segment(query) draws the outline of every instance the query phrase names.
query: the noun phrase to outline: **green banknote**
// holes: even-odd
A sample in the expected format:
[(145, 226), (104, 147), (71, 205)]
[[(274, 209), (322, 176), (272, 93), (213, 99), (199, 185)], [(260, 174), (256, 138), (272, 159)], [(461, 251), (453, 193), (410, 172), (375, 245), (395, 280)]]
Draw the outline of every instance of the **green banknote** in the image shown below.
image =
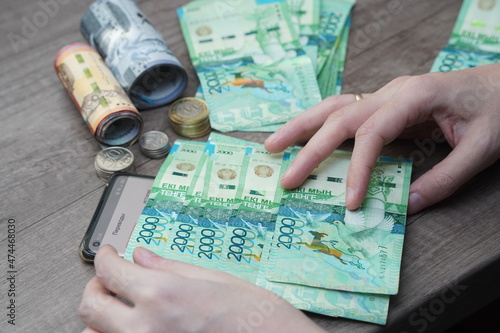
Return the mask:
[(310, 59), (311, 59), (314, 70), (316, 70), (316, 65), (318, 54), (319, 32), (319, 15), (321, 3), (321, 0), (286, 0), (286, 3), (290, 11), (292, 21), (299, 37), (299, 41), (302, 48)]
[(251, 282), (256, 283), (264, 246), (273, 236), (276, 218), (282, 195), (283, 190), (278, 184), (282, 174), (286, 168), (289, 154), (288, 152), (273, 154), (266, 151), (262, 146), (258, 147), (247, 147), (247, 158), (243, 167), (241, 183), (238, 187), (237, 198), (240, 207), (230, 221), (231, 232), (227, 234), (227, 239), (225, 243), (227, 247), (220, 269)]
[[(335, 83), (335, 88), (330, 90), (333, 90), (333, 94), (341, 94), (342, 89), (344, 68), (347, 55), (347, 49), (350, 29), (351, 21), (351, 16), (349, 16), (343, 31), (340, 42), (339, 48), (336, 54), (335, 60), (337, 72)], [(333, 84), (330, 85), (333, 86)]]
[(341, 93), (343, 74), (348, 42), (350, 26), (350, 16), (349, 16), (341, 33), (338, 47), (336, 48), (335, 52), (330, 53), (322, 70), (317, 77), (322, 99), (332, 95)]
[(213, 269), (219, 269), (225, 252), (226, 234), (231, 231), (229, 225), (230, 219), (238, 208), (236, 197), (238, 186), (242, 177), (242, 170), (246, 156), (246, 147), (227, 143), (219, 143), (208, 141), (205, 148), (205, 156), (204, 169), (200, 174), (195, 186), (196, 194), (201, 194), (200, 199), (187, 207), (183, 216), (188, 222), (193, 224), (193, 230), (190, 235), (190, 240), (193, 244), (195, 250), (192, 262), (200, 266)]
[(318, 103), (321, 99), (312, 62), (302, 49), (292, 21), (292, 16), (284, 0), (271, 2), (261, 1), (206, 0), (191, 2), (178, 10), (182, 31), (186, 41), (191, 59), (199, 77), (204, 97), (210, 108), (210, 118), (212, 127), (220, 131), (250, 130), (255, 127), (278, 124), (285, 122), (304, 110)]
[(441, 50), (434, 62), (430, 72), (446, 72), (476, 67), (478, 66), (491, 64), (500, 62), (500, 54), (479, 52), (465, 51), (465, 50), (450, 48), (446, 48)]
[(456, 22), (449, 40), (448, 46), (441, 51), (436, 58), (430, 71), (433, 72), (446, 72), (476, 67), (500, 62), (500, 5), (497, 1), (481, 0), (464, 0)]
[(210, 120), (213, 128), (223, 132), (234, 131), (246, 131), (266, 125), (281, 124), (296, 116), (303, 111), (322, 101), (310, 60), (307, 56), (300, 56), (285, 61), (277, 62), (266, 66), (243, 62), (222, 68), (208, 68), (198, 71), (205, 99), (210, 106)]
[(178, 213), (184, 204), (186, 193), (193, 179), (201, 157), (205, 144), (200, 142), (177, 140), (172, 146), (169, 155), (161, 167), (159, 172), (154, 181), (152, 190), (146, 206), (143, 210), (135, 227), (130, 238), (124, 257), (129, 260), (132, 260), (132, 253), (134, 248), (138, 246), (146, 247), (161, 256), (167, 243), (169, 232), (176, 221)]
[(360, 210), (352, 212), (346, 211), (344, 205), (346, 171), (350, 160), (350, 153), (337, 151), (316, 169), (301, 187), (285, 192), (279, 185), (279, 180), (299, 149), (271, 155), (259, 144), (212, 133), (207, 143), (177, 140), (156, 178), (150, 198), (129, 241), (125, 257), (131, 261), (133, 249), (138, 246), (144, 246), (165, 257), (213, 269), (221, 270), (273, 291), (301, 309), (332, 316), (339, 316), (382, 324), (386, 321), (389, 297), (378, 293), (389, 294), (395, 292), (388, 285), (397, 283), (404, 230), (410, 167), (406, 161), (381, 158), (373, 173), (367, 198)]
[(341, 32), (355, 2), (354, 0), (337, 0), (333, 1), (329, 0), (321, 0), (320, 11), (320, 22), (319, 45), (316, 73), (319, 74), (323, 69), (330, 55), (334, 53), (339, 44)]
[(500, 2), (493, 0), (464, 0), (448, 44), (456, 48), (474, 51), (478, 51), (496, 53), (500, 53)]
[[(350, 292), (320, 288), (294, 284), (269, 281), (266, 277), (268, 271), (273, 269), (269, 264), (269, 260), (262, 261), (259, 272), (256, 284), (277, 294), (299, 309), (330, 316), (347, 318), (381, 324), (385, 324), (387, 318), (389, 302), (389, 295), (382, 295)], [(267, 243), (264, 251), (266, 259), (269, 257), (270, 243)]]
[(181, 27), (193, 65), (198, 68), (213, 64), (223, 64), (251, 57), (254, 63), (263, 64), (269, 63), (296, 55), (293, 52), (300, 46), (286, 3), (279, 0), (270, 2), (253, 0), (206, 0), (192, 2), (178, 9), (178, 14)]
[(345, 181), (350, 157), (348, 153), (336, 152), (322, 163), (306, 182), (296, 189), (289, 191), (285, 191), (276, 224), (274, 240), (271, 246), (269, 264), (274, 269), (266, 274), (266, 279), (273, 281), (300, 284), (322, 288), (371, 293), (388, 294), (397, 294), (401, 259), (406, 217), (406, 209), (410, 183), (411, 165), (408, 161), (380, 158), (372, 173), (369, 187), (365, 201), (357, 211), (346, 211), (344, 202)]

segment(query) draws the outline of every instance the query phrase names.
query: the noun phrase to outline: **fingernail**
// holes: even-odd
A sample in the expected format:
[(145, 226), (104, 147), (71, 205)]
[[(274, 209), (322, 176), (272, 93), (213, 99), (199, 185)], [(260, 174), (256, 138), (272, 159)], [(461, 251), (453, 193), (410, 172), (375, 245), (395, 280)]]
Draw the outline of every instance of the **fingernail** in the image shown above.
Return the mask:
[(155, 256), (155, 253), (143, 247), (138, 247), (134, 250), (139, 252), (138, 254), (144, 257), (151, 257)]
[(292, 176), (295, 171), (295, 169), (292, 165), (287, 168), (287, 169), (284, 173), (281, 179), (281, 185), (287, 188), (288, 187), (287, 183), (287, 179), (291, 176)]
[(347, 188), (346, 191), (346, 197), (345, 199), (346, 207), (351, 206), (354, 199), (354, 196), (355, 194), (352, 188)]
[(266, 144), (270, 143), (276, 140), (279, 136), (279, 131), (272, 133), (265, 141), (265, 145)]
[(412, 214), (419, 211), (420, 210), (426, 206), (426, 203), (418, 192), (412, 192), (414, 193), (410, 193), (409, 197), (408, 208), (408, 214)]

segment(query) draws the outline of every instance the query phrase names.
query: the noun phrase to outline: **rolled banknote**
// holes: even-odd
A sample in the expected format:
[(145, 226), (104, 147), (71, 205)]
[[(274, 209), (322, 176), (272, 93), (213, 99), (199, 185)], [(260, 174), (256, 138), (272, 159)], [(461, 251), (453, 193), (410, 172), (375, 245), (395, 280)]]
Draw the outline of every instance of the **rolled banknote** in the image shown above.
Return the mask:
[(96, 140), (102, 144), (112, 146), (127, 146), (133, 144), (141, 134), (143, 121), (141, 116), (122, 88), (95, 49), (86, 44), (77, 43), (65, 47), (59, 51), (55, 58), (54, 65), (56, 72)]
[(165, 43), (160, 33), (151, 24), (144, 13), (140, 11), (134, 0), (98, 0), (92, 4), (83, 17), (81, 23), (81, 31), (85, 39), (99, 51), (121, 85), (139, 109), (147, 109), (157, 107), (169, 103), (178, 97), (185, 89), (188, 79), (187, 72)]

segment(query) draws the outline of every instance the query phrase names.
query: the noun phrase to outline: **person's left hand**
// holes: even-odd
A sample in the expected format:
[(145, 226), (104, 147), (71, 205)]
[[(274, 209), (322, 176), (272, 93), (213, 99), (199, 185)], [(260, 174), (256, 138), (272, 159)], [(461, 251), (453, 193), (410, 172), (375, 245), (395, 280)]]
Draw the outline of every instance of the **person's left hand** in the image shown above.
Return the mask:
[[(280, 331), (297, 332), (321, 332), (322, 330), (300, 311), (275, 294), (229, 274), (163, 258), (143, 248), (136, 248), (133, 255), (135, 263), (128, 262), (119, 256), (112, 246), (103, 246), (98, 252), (95, 259), (96, 276), (87, 284), (79, 310), (81, 318), (88, 325), (84, 333), (165, 332), (274, 332)], [(113, 292), (134, 304), (129, 305), (113, 296)]]

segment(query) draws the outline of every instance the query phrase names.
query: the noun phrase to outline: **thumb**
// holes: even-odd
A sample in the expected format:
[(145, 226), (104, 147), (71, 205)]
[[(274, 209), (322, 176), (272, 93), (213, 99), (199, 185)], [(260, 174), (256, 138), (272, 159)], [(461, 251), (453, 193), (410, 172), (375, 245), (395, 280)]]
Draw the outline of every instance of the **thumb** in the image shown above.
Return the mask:
[(446, 198), (450, 196), (460, 187), (478, 173), (493, 163), (496, 159), (490, 153), (486, 143), (481, 141), (477, 135), (473, 138), (468, 138), (464, 140), (443, 160), (419, 178), (411, 185), (410, 189), (408, 209), (408, 214), (413, 214)]
[(230, 275), (222, 272), (209, 269), (192, 264), (166, 258), (162, 257), (143, 247), (137, 247), (133, 253), (133, 258), (135, 263), (145, 268), (176, 274), (187, 278), (207, 280), (217, 282), (229, 282), (231, 278)]

